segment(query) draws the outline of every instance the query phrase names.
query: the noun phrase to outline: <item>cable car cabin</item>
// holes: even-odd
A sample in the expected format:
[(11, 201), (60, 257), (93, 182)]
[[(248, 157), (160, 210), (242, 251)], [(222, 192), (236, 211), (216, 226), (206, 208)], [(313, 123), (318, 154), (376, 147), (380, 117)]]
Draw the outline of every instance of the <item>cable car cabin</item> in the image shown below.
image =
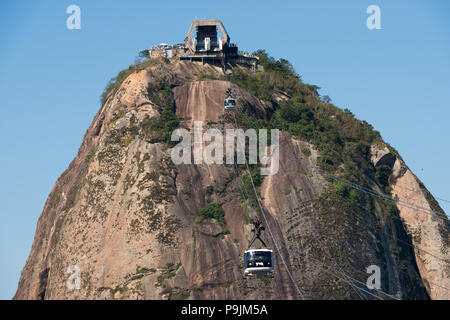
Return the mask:
[(244, 276), (261, 275), (267, 275), (273, 277), (274, 268), (273, 267), (273, 254), (272, 250), (266, 249), (250, 249), (244, 252), (244, 265), (245, 267)]
[(224, 106), (225, 110), (232, 110), (236, 108), (236, 100), (233, 98), (228, 98), (224, 100)]

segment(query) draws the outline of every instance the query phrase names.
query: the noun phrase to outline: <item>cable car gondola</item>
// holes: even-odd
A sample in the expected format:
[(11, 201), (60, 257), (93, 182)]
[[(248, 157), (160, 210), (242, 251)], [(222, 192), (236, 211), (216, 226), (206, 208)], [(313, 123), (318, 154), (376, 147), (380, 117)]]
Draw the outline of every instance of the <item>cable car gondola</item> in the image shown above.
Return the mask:
[(245, 251), (244, 256), (244, 263), (245, 269), (244, 274), (245, 276), (260, 275), (266, 275), (272, 277), (274, 272), (273, 263), (273, 254), (272, 250), (265, 248), (260, 249), (250, 249)]
[[(254, 234), (253, 238), (250, 242), (247, 249), (244, 253), (244, 276), (260, 275), (264, 275), (268, 276), (273, 277), (274, 272), (273, 263), (273, 254), (272, 250), (268, 249), (265, 243), (260, 236), (263, 230), (265, 229), (260, 220), (256, 219), (253, 223), (255, 228), (251, 230), (255, 233)], [(249, 249), (256, 239), (258, 238), (265, 248)]]
[(227, 92), (226, 93), (227, 96), (225, 100), (224, 101), (224, 109), (227, 110), (234, 110), (236, 107), (236, 101), (233, 97), (231, 88), (228, 88)]
[(224, 109), (227, 110), (234, 110), (236, 107), (236, 100), (233, 98), (228, 98), (224, 100)]

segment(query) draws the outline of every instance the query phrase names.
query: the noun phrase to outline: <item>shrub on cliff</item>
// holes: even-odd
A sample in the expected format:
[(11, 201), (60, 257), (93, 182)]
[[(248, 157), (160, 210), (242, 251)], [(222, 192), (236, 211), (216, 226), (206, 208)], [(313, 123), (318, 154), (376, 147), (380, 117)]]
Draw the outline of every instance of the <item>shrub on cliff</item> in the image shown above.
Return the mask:
[(141, 123), (141, 132), (145, 138), (153, 142), (165, 142), (172, 146), (178, 143), (171, 141), (171, 135), (174, 130), (179, 127), (180, 119), (172, 110), (168, 108), (164, 108), (161, 112), (159, 117), (149, 117), (147, 114)]
[(199, 210), (197, 218), (195, 220), (196, 223), (200, 223), (205, 220), (214, 219), (215, 219), (221, 224), (219, 225), (225, 226), (226, 224), (225, 220), (224, 215), (225, 214), (223, 210), (218, 204), (214, 203), (210, 203), (205, 206)]
[(147, 89), (147, 95), (150, 100), (157, 105), (160, 113), (159, 117), (149, 117), (147, 114), (141, 124), (141, 131), (146, 139), (148, 139), (154, 142), (166, 142), (170, 147), (174, 146), (178, 142), (171, 142), (171, 135), (174, 130), (179, 127), (181, 118), (177, 117), (175, 111), (175, 103), (171, 89), (166, 83), (157, 83), (157, 84), (149, 85)]

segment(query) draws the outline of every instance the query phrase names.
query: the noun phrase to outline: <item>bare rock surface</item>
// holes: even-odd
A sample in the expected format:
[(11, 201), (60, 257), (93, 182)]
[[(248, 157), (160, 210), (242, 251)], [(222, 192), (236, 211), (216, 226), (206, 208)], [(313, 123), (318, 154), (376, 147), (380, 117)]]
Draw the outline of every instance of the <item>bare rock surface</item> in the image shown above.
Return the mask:
[[(421, 276), (432, 299), (450, 299), (450, 291), (445, 288), (450, 288), (450, 259), (449, 244), (450, 244), (448, 223), (437, 217), (434, 212), (439, 213), (441, 210), (437, 204), (433, 206), (431, 201), (432, 197), (417, 178), (407, 167), (403, 160), (390, 151), (387, 146), (372, 146), (372, 160), (375, 165), (386, 164), (390, 164), (393, 169), (390, 186), (392, 187), (392, 192), (393, 198), (400, 201), (397, 205), (403, 223), (408, 233), (411, 237), (415, 255), (415, 259)], [(382, 162), (383, 159), (389, 159), (389, 161)]]

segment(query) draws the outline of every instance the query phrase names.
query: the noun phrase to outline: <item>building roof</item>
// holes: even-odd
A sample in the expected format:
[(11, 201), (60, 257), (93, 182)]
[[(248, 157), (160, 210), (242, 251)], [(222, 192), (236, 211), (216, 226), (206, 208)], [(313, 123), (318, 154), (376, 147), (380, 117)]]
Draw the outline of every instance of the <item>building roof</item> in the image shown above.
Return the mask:
[(220, 29), (224, 37), (224, 44), (228, 44), (230, 40), (230, 38), (225, 28), (220, 20), (216, 19), (195, 19), (192, 23), (190, 28), (185, 39), (185, 46), (194, 51), (195, 51), (195, 48), (193, 48), (190, 39), (195, 28), (199, 26), (218, 26)]

